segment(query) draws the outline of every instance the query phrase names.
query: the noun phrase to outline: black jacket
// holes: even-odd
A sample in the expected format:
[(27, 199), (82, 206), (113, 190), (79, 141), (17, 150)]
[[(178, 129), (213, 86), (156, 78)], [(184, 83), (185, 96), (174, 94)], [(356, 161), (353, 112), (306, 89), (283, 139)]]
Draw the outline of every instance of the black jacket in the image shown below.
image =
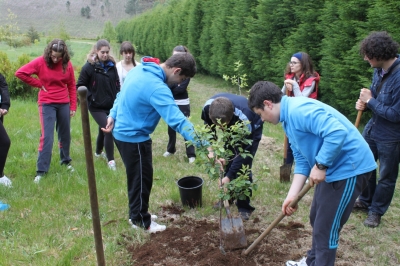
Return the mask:
[[(2, 109), (9, 110), (10, 106), (10, 98), (8, 88), (8, 86), (4, 77), (1, 73), (0, 75), (0, 109)], [(1, 116), (0, 120), (3, 121), (3, 116)]]
[(119, 78), (116, 67), (114, 61), (112, 66), (110, 66), (106, 71), (101, 65), (98, 61), (89, 61), (83, 66), (79, 76), (77, 84), (76, 85), (78, 89), (81, 86), (86, 86), (88, 90), (87, 98), (89, 109), (93, 111), (98, 110), (104, 110), (109, 111), (112, 107), (117, 94), (120, 90), (120, 85)]

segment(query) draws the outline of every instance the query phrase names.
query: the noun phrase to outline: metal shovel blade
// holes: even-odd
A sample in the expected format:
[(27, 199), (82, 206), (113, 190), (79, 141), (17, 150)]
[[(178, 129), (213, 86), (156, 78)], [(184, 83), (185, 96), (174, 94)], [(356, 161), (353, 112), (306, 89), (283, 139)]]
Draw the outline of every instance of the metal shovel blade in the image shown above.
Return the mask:
[(284, 165), (280, 166), (280, 182), (290, 182), (290, 178), (291, 172), (292, 164), (282, 164)]
[(238, 217), (232, 217), (230, 213), (229, 204), (224, 203), (228, 218), (221, 219), (221, 222), (220, 226), (223, 243), (224, 248), (230, 250), (243, 248), (247, 247), (247, 241), (246, 236), (244, 231), (244, 227), (242, 219)]

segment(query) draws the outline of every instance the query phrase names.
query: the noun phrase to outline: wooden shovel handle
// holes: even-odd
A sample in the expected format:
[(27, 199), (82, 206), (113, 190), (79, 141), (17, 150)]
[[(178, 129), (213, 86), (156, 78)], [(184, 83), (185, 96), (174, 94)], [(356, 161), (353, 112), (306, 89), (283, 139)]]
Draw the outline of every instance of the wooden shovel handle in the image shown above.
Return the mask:
[[(276, 225), (286, 216), (282, 212), (268, 227), (249, 247), (241, 253), (245, 256), (248, 255), (261, 240), (265, 238)], [(299, 193), (295, 199), (289, 204), (289, 207), (293, 207), (297, 205), (297, 204), (310, 189), (311, 187), (309, 183), (307, 183)]]
[[(288, 142), (286, 134), (284, 134), (284, 149), (283, 147), (284, 151), (283, 164), (286, 164), (287, 154), (287, 150)], [(288, 96), (289, 98), (290, 92), (286, 87), (286, 96)]]
[(361, 118), (363, 111), (359, 110), (357, 116), (356, 120), (354, 125), (355, 125), (356, 128), (358, 128)]

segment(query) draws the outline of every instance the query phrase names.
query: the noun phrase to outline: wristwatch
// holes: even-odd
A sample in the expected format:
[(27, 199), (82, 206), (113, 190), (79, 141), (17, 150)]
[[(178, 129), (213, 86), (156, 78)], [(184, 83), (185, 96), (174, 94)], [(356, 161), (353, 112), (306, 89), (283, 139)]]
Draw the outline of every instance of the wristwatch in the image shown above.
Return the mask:
[(322, 164), (321, 164), (316, 161), (316, 165), (319, 170), (324, 170), (328, 169), (328, 166), (326, 166)]

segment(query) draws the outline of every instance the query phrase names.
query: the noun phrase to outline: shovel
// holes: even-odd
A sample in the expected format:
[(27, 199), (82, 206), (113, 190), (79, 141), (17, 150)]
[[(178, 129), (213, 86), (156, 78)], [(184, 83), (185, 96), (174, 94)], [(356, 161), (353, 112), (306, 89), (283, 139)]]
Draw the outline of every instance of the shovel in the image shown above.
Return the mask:
[[(286, 215), (282, 213), (269, 225), (269, 226), (250, 246), (245, 250), (241, 254), (245, 256), (249, 254), (259, 242), (267, 236), (270, 232)], [(289, 207), (294, 207), (303, 197), (310, 189), (311, 187), (309, 183), (307, 183), (299, 193), (295, 199), (289, 204)]]
[[(242, 219), (238, 217), (232, 217), (228, 200), (222, 201), (222, 198), (220, 204), (220, 248), (221, 252), (225, 255), (224, 247), (229, 250), (245, 248), (247, 245), (247, 240), (244, 231), (244, 227)], [(224, 205), (225, 211), (226, 209), (227, 218), (222, 219), (222, 205)], [(220, 184), (222, 184), (223, 171), (220, 171)]]
[[(288, 140), (286, 134), (284, 136), (284, 153), (283, 164), (284, 165), (280, 166), (280, 182), (290, 182), (290, 177), (292, 165), (291, 162), (289, 165), (287, 162), (287, 150)], [(286, 88), (286, 95), (289, 96), (290, 91)]]
[(227, 218), (221, 219), (220, 222), (220, 226), (222, 241), (222, 246), (229, 250), (238, 249), (247, 247), (247, 240), (245, 235), (243, 222), (240, 217), (232, 217), (230, 210), (229, 203), (227, 200), (223, 200), (223, 204), (226, 210)]

